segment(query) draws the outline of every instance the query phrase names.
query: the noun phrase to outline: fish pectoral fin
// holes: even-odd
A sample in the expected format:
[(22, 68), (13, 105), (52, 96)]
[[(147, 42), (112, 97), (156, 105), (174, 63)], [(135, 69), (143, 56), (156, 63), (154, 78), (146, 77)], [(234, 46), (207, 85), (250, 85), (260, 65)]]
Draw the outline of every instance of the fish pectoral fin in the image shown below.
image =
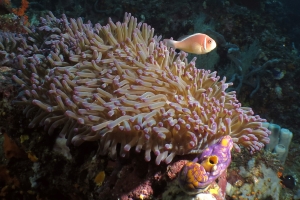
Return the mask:
[(197, 54), (204, 54), (202, 53), (206, 51), (204, 50), (203, 50), (202, 46), (198, 44), (193, 44), (191, 48), (191, 49), (190, 53)]

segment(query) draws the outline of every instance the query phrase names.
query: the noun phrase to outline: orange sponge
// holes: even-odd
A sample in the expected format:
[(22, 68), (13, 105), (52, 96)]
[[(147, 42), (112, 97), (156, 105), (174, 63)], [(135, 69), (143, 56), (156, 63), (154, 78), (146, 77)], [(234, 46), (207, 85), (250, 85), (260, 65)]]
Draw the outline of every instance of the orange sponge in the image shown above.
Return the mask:
[(12, 11), (13, 13), (19, 16), (24, 16), (25, 12), (27, 9), (29, 5), (29, 2), (26, 0), (22, 0), (21, 5), (19, 8), (13, 8)]
[(4, 140), (3, 147), (5, 154), (5, 156), (7, 159), (11, 159), (13, 157), (18, 158), (25, 157), (25, 152), (19, 148), (15, 142), (5, 133), (3, 134), (4, 136)]

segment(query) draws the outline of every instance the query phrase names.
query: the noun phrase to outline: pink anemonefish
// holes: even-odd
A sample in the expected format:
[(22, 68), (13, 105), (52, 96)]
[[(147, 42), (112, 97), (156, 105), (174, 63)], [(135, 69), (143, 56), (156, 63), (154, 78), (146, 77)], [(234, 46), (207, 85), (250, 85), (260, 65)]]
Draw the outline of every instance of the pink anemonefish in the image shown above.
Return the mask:
[(177, 41), (170, 39), (165, 39), (166, 45), (169, 47), (176, 48), (174, 49), (179, 49), (188, 53), (199, 54), (205, 54), (213, 50), (216, 46), (216, 42), (211, 38), (205, 34), (200, 33), (196, 33), (183, 38), (179, 41)]

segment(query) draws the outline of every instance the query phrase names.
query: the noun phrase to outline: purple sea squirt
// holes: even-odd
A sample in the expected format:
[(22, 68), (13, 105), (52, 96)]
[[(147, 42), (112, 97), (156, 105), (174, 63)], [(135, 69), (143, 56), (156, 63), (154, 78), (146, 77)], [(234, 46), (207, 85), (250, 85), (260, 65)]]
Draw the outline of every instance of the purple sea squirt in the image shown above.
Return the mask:
[(188, 162), (182, 169), (179, 175), (179, 184), (183, 191), (189, 194), (196, 194), (205, 191), (211, 183), (217, 179), (228, 167), (231, 161), (231, 150), (233, 146), (233, 142), (230, 136), (226, 135), (226, 136), (222, 137), (218, 142), (212, 145), (207, 148), (202, 152), (201, 156), (196, 157), (192, 162)]

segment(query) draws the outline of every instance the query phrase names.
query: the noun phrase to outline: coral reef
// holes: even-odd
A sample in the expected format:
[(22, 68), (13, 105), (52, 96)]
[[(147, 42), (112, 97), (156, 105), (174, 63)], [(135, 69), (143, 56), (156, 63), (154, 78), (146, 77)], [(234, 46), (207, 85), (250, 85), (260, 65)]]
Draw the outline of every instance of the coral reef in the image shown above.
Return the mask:
[[(235, 70), (230, 70), (224, 75), (232, 77), (228, 81), (233, 83), (237, 86), (231, 87), (226, 92), (235, 91), (239, 94), (243, 85), (244, 84), (252, 87), (253, 91), (250, 94), (250, 99), (260, 88), (260, 84), (261, 76), (265, 75), (268, 69), (274, 70), (275, 66), (280, 62), (280, 59), (273, 59), (265, 61), (262, 65), (257, 64), (257, 66), (253, 66), (252, 62), (257, 59), (263, 54), (261, 48), (260, 50), (257, 44), (257, 41), (254, 41), (249, 47), (248, 51), (243, 54), (240, 52), (240, 48), (236, 45), (228, 42), (225, 40), (224, 36), (210, 29), (205, 32), (213, 36), (217, 39), (219, 45), (227, 51), (227, 57), (231, 60), (234, 65)], [(281, 79), (282, 77), (279, 78), (276, 76), (277, 79)]]
[(20, 158), (25, 156), (25, 152), (21, 149), (18, 146), (13, 140), (11, 140), (7, 134), (7, 133), (2, 134), (4, 135), (3, 149), (4, 149), (5, 156), (7, 159), (16, 158)]
[(27, 9), (29, 5), (29, 2), (26, 0), (21, 0), (21, 6), (17, 8), (12, 8), (12, 12), (17, 15), (20, 16), (24, 16)]
[[(276, 200), (280, 200), (280, 193), (281, 189), (280, 184), (280, 180), (275, 173), (271, 168), (267, 168), (263, 163), (259, 163), (255, 164), (256, 161), (254, 157), (248, 163), (247, 167), (241, 166), (238, 173), (240, 177), (239, 180), (245, 180), (245, 182), (239, 183), (236, 180), (235, 187), (229, 184), (227, 194), (234, 199), (265, 199), (270, 198)], [(229, 172), (230, 177), (232, 172)]]
[[(164, 38), (174, 38), (198, 32), (196, 28), (214, 23), (213, 30), (223, 35), (226, 41), (240, 48), (236, 58), (244, 63), (244, 56), (258, 55), (248, 63), (242, 73), (248, 74), (252, 70), (260, 67), (273, 58), (279, 58), (280, 62), (269, 65), (260, 72), (264, 74), (253, 74), (244, 82), (239, 90), (238, 98), (243, 106), (252, 107), (254, 111), (271, 122), (290, 129), (294, 135), (283, 171), (284, 176), (291, 175), (295, 178), (296, 184), (294, 192), (288, 188), (281, 188), (281, 199), (291, 199), (299, 188), (299, 133), (299, 61), (299, 39), (297, 35), (300, 29), (297, 15), (293, 14), (279, 1), (222, 1), (218, 0), (206, 1), (118, 1), (87, 1), (37, 0), (30, 2), (30, 6), (26, 12), (35, 28), (23, 28), (24, 18), (10, 14), (9, 19), (0, 29), (14, 33), (1, 33), (0, 74), (0, 142), (3, 148), (4, 132), (15, 145), (24, 152), (26, 156), (5, 158), (5, 150), (0, 148), (1, 166), (0, 196), (7, 199), (103, 199), (103, 193), (106, 199), (193, 199), (201, 197), (186, 195), (178, 186), (176, 178), (183, 165), (195, 158), (195, 154), (175, 156), (169, 165), (162, 163), (157, 167), (153, 158), (157, 155), (151, 152), (151, 162), (144, 162), (144, 151), (136, 153), (135, 148), (131, 148), (130, 155), (124, 158), (116, 155), (113, 160), (108, 156), (103, 154), (102, 148), (98, 148), (99, 141), (84, 143), (77, 147), (70, 145), (73, 136), (81, 132), (80, 128), (87, 126), (78, 124), (78, 128), (65, 139), (65, 134), (60, 134), (64, 124), (57, 126), (50, 135), (46, 133), (51, 124), (27, 128), (34, 116), (34, 108), (26, 115), (21, 113), (28, 103), (19, 101), (20, 104), (11, 104), (12, 98), (17, 97), (22, 100), (22, 88), (12, 82), (12, 76), (17, 73), (19, 78), (27, 84), (32, 80), (24, 80), (21, 72), (29, 78), (34, 77), (32, 81), (41, 80), (30, 74), (33, 70), (31, 64), (37, 69), (43, 69), (36, 73), (42, 80), (48, 72), (44, 69), (55, 70), (47, 56), (56, 62), (55, 54), (59, 55), (60, 59), (70, 64), (67, 68), (83, 61), (92, 62), (89, 57), (76, 62), (68, 60), (73, 54), (61, 53), (65, 49), (60, 47), (58, 52), (56, 43), (59, 39), (71, 53), (79, 55), (75, 48), (82, 39), (86, 45), (85, 28), (76, 31), (69, 25), (75, 35), (66, 40), (62, 35), (69, 34), (66, 23), (63, 19), (57, 18), (53, 21), (51, 16), (43, 18), (39, 24), (38, 19), (50, 10), (58, 16), (65, 12), (69, 17), (83, 17), (84, 21), (90, 20), (94, 23), (100, 22), (104, 24), (109, 15), (115, 21), (121, 20), (123, 13), (128, 10), (141, 21), (152, 25), (157, 33), (162, 34)], [(232, 161), (228, 171), (228, 182), (238, 188), (244, 185), (254, 185), (251, 178), (243, 177), (238, 173), (241, 166), (254, 176), (260, 176), (260, 163), (276, 172), (281, 164), (273, 153), (261, 151), (255, 154), (250, 154), (241, 147), (241, 153), (232, 155)], [(240, 72), (228, 55), (228, 49), (219, 45), (212, 53), (217, 56), (203, 56), (194, 64), (201, 69), (207, 66), (213, 71), (217, 70), (220, 77), (228, 73), (229, 77)], [(108, 44), (107, 37), (88, 21), (84, 26), (88, 26)], [(213, 184), (212, 189), (224, 188), (226, 177), (222, 176)], [(239, 198), (257, 198), (261, 194), (249, 190)], [(20, 68), (19, 61), (14, 58), (21, 55), (24, 59), (24, 68)], [(256, 159), (254, 169), (246, 167), (251, 158)], [(102, 55), (105, 59), (109, 58), (107, 53), (117, 54), (113, 48)], [(13, 12), (4, 10), (0, 6), (0, 16)], [(206, 14), (201, 23), (197, 23), (200, 13)], [(238, 198), (242, 194), (237, 192), (233, 197), (226, 196), (226, 199)], [(181, 53), (180, 58), (185, 64), (189, 64)], [(122, 152), (121, 145), (117, 145), (116, 152)], [(231, 88), (237, 88), (240, 79), (235, 79), (237, 84)], [(73, 73), (76, 77), (78, 72), (83, 72), (83, 68)], [(110, 29), (115, 39), (118, 34)], [(34, 99), (25, 95), (28, 101)], [(128, 180), (132, 180), (131, 184), (127, 186)], [(10, 21), (12, 19), (17, 19), (22, 21)], [(124, 129), (121, 133), (128, 133)], [(68, 146), (64, 143), (68, 140)], [(113, 198), (110, 194), (116, 194)]]
[(282, 162), (282, 164), (284, 164), (287, 157), (289, 151), (289, 147), (292, 140), (293, 134), (292, 132), (285, 128), (281, 128), (279, 125), (270, 123), (264, 123), (264, 126), (267, 127), (272, 132), (269, 137), (270, 137), (270, 141), (269, 144), (267, 144), (265, 149), (276, 154), (278, 158), (278, 160)]
[(0, 1), (0, 20), (1, 31), (5, 31), (17, 33), (25, 33), (26, 31), (24, 27), (24, 26), (28, 26), (28, 16), (24, 14), (30, 3), (26, 0), (22, 0), (21, 3), (20, 7), (15, 8), (10, 1), (11, 0), (2, 0), (4, 1)]

